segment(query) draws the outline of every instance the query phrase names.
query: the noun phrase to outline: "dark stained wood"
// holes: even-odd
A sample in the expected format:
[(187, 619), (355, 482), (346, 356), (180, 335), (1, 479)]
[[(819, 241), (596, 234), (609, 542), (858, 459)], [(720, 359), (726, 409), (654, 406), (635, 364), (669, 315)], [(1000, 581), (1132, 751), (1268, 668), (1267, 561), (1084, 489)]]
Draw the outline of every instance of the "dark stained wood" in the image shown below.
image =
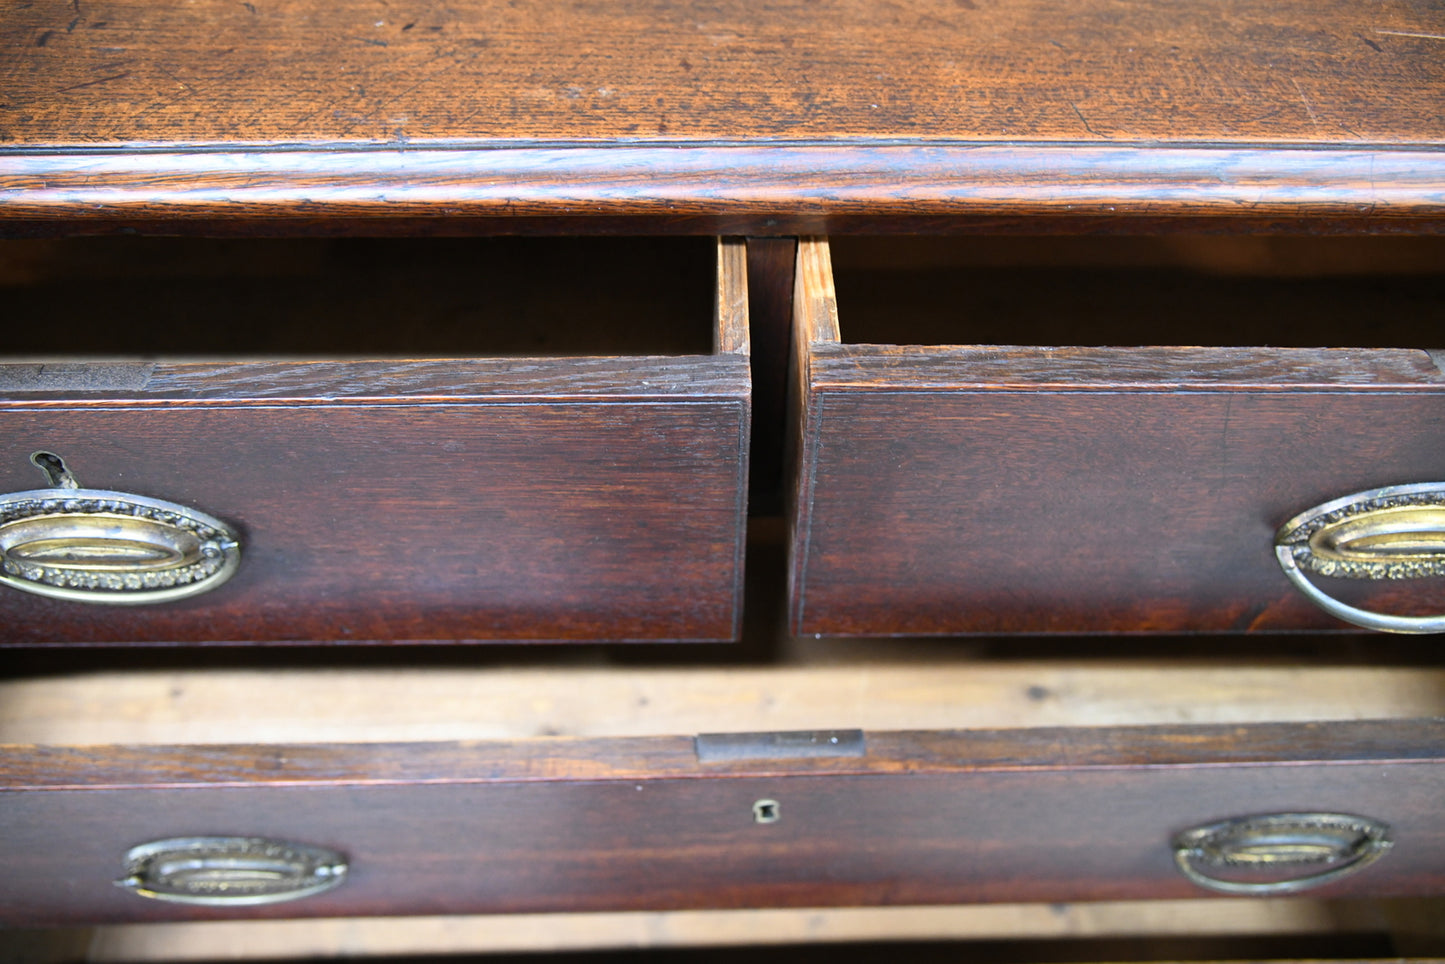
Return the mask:
[[(1233, 0), (1185, 5), (1157, 0), (824, 0), (585, 3), (37, 0), (0, 15), (0, 234), (804, 234), (851, 231), (1440, 233), (1445, 227), (1445, 18), (1427, 0)], [(871, 734), (865, 758), (699, 764), (687, 737), (494, 744), (6, 748), (0, 776), (0, 914), (9, 923), (273, 916), (592, 910), (1204, 896), (1172, 869), (1166, 841), (1177, 829), (1247, 812), (1323, 809), (1369, 814), (1395, 827), (1396, 852), (1327, 896), (1445, 894), (1439, 721), (1272, 726)], [(32, 450), (61, 450), (85, 481), (196, 504), (245, 530), (247, 562), (218, 593), (143, 611), (79, 607), (6, 592), (0, 600), (0, 643), (730, 639), (737, 631), (749, 445), (748, 291), (736, 242), (721, 249), (714, 356), (667, 344), (603, 358), (471, 358), (477, 351), (375, 351), (357, 336), (341, 345), (394, 360), (12, 360), (0, 366), (0, 486), (33, 488)], [(777, 404), (792, 241), (765, 240), (748, 256), (760, 318), (758, 479), (773, 476), (774, 430), (796, 432), (801, 466), (794, 623), (801, 632), (1232, 631), (1334, 626), (1289, 590), (1266, 549), (1274, 525), (1302, 508), (1356, 489), (1444, 476), (1445, 377), (1427, 342), (1390, 350), (921, 348), (844, 345), (814, 262), (799, 274), (798, 420), (784, 423)], [(232, 912), (147, 903), (110, 886), (127, 846), (188, 832), (275, 835), (344, 849), (355, 871), (343, 889), (302, 903)], [(1382, 608), (1445, 610), (1439, 582), (1386, 586), (1367, 601)], [(155, 353), (118, 324), (115, 344), (76, 337), (63, 318), (35, 326), (88, 352)], [(752, 824), (752, 801), (781, 800), (780, 824)], [(394, 330), (431, 327), (400, 311)], [(556, 291), (589, 290), (559, 271)], [(411, 303), (439, 303), (423, 283)]]
[[(7, 747), (0, 829), (8, 872), (0, 881), (6, 923), (314, 916), (1195, 897), (1208, 896), (1175, 871), (1168, 840), (1180, 830), (1227, 817), (1282, 811), (1324, 810), (1365, 815), (1391, 825), (1396, 846), (1379, 863), (1318, 893), (1322, 896), (1436, 895), (1445, 892), (1445, 836), (1437, 818), (1445, 771), (1439, 720), (1275, 725), (868, 734), (867, 756), (701, 764), (684, 737), (460, 744), (59, 748)], [(196, 833), (262, 835), (318, 844), (345, 851), (353, 868), (346, 883), (331, 893), (268, 908), (191, 908), (141, 900), (110, 885), (125, 849), (147, 840)], [(779, 801), (782, 819), (770, 826), (753, 823), (752, 803), (763, 798)]]
[[(619, 400), (726, 396), (738, 390), (738, 374), (746, 368), (729, 359), (706, 356), (637, 356), (628, 358), (502, 358), (346, 361), (262, 360), (123, 362), (57, 360), (0, 362), (0, 389), (8, 394), (1, 403), (15, 410), (102, 409), (124, 406), (285, 408), (320, 400), (384, 405), (414, 405), (424, 401), (463, 402), (493, 399), (562, 401), (600, 397)], [(646, 368), (645, 379), (627, 380)]]
[(1359, 232), (1438, 231), (1445, 204), (1445, 151), (1348, 145), (1323, 149), (1239, 146), (886, 144), (842, 142), (819, 144), (511, 147), (448, 151), (415, 145), (399, 150), (100, 152), (0, 150), (0, 230), (7, 234), (96, 233), (133, 227), (160, 233), (515, 233), (658, 233), (735, 234), (819, 234), (854, 230), (929, 233), (940, 230), (998, 231), (1000, 222), (1025, 231), (1221, 229)]
[(1444, 751), (1427, 737), (1440, 731), (1441, 721), (1396, 719), (1236, 725), (1176, 725), (866, 732), (864, 755), (765, 755), (701, 762), (692, 736), (580, 738), (554, 737), (539, 740), (398, 744), (228, 744), (103, 746), (6, 745), (9, 763), (0, 777), (0, 792), (268, 786), (384, 785), (418, 783), (469, 783), (661, 779), (706, 776), (884, 775), (929, 772), (964, 773), (1131, 767), (1253, 765), (1440, 763)]
[(1426, 349), (1124, 347), (1120, 348), (976, 346), (882, 346), (834, 345), (815, 348), (815, 384), (828, 390), (887, 393), (899, 390), (950, 390), (1079, 392), (1098, 391), (1171, 392), (1206, 388), (1221, 392), (1249, 391), (1276, 394), (1350, 391), (1365, 394), (1445, 391), (1445, 372)]
[(638, 215), (671, 218), (672, 229), (760, 234), (845, 230), (844, 217), (896, 217), (873, 226), (901, 231), (917, 216), (1188, 217), (1267, 223), (1327, 218), (1354, 232), (1440, 214), (1445, 175), (1441, 12), (1425, 0), (1366, 6), (1346, 0), (1239, 0), (1182, 6), (1162, 0), (967, 0), (785, 2), (764, 7), (738, 0), (702, 7), (665, 1), (519, 6), (496, 0), (330, 4), (309, 0), (163, 2), (39, 0), (7, 11), (0, 32), (0, 216), (22, 232), (54, 219), (86, 231), (107, 223), (272, 219), (257, 231), (313, 230), (334, 219), (436, 219), (452, 231), (499, 229), (458, 218), (560, 217), (575, 231)]
[(54, 239), (80, 236), (129, 237), (140, 235), (211, 238), (371, 237), (375, 238), (493, 236), (742, 236), (764, 231), (801, 236), (824, 235), (1036, 236), (1042, 231), (1074, 235), (1241, 234), (1310, 235), (1318, 232), (1370, 237), (1445, 233), (1445, 219), (1427, 214), (1378, 219), (1356, 215), (1323, 216), (1301, 209), (1291, 213), (1252, 215), (1215, 210), (1212, 214), (1171, 217), (1164, 211), (1151, 214), (1112, 213), (1095, 215), (1030, 216), (950, 214), (870, 215), (865, 213), (837, 216), (658, 213), (654, 215), (570, 217), (566, 216), (440, 218), (433, 216), (386, 218), (385, 212), (337, 221), (326, 217), (265, 219), (223, 218), (180, 220), (159, 209), (154, 214), (74, 221), (65, 219), (0, 221), (0, 239)]
[[(839, 323), (848, 306), (835, 304), (824, 244), (801, 247), (797, 304), (805, 408), (794, 540), (792, 626), (799, 633), (884, 635), (1016, 632), (1228, 632), (1344, 628), (1295, 593), (1279, 570), (1271, 545), (1276, 526), (1326, 500), (1381, 486), (1445, 479), (1445, 375), (1424, 350), (906, 347), (839, 345)], [(1340, 597), (1389, 612), (1445, 612), (1445, 579), (1384, 582), (1325, 580)]]
[[(271, 405), (125, 404), (119, 401), (34, 409), (22, 403), (5, 405), (6, 438), (14, 455), (0, 471), (6, 492), (37, 487), (38, 475), (24, 457), (33, 450), (59, 451), (88, 485), (133, 491), (193, 506), (239, 526), (244, 538), (242, 569), (226, 586), (187, 601), (121, 609), (45, 599), (7, 589), (0, 603), (7, 643), (354, 640), (732, 639), (735, 629), (746, 441), (746, 359), (730, 364), (735, 395), (618, 399), (448, 401), (437, 397), (353, 403), (322, 398)], [(640, 361), (626, 370), (634, 384), (665, 375)]]
[[(46, 599), (12, 589), (0, 593), (2, 643), (506, 640), (731, 640), (738, 626), (745, 513), (749, 400), (745, 280), (728, 278), (715, 289), (719, 354), (708, 356), (468, 360), (102, 362), (61, 359), (0, 365), (0, 406), (7, 457), (0, 465), (0, 492), (31, 490), (45, 484), (27, 458), (35, 450), (58, 452), (87, 487), (116, 489), (191, 505), (237, 526), (243, 535), (242, 567), (230, 583), (192, 599), (150, 606), (118, 607)], [(741, 242), (718, 244), (719, 271), (726, 276), (745, 266)]]

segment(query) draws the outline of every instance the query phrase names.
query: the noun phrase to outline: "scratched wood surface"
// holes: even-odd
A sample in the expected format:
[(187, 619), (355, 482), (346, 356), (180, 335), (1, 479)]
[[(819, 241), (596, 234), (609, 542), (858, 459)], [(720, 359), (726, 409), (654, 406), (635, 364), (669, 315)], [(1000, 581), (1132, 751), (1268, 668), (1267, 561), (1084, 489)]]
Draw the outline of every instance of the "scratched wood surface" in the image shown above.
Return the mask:
[[(0, 798), (8, 874), (0, 885), (7, 922), (48, 923), (309, 916), (804, 906), (1206, 897), (1176, 871), (1169, 842), (1177, 831), (1233, 816), (1319, 810), (1370, 816), (1391, 826), (1395, 847), (1381, 862), (1318, 893), (1333, 897), (1435, 895), (1445, 890), (1437, 802), (1445, 783), (1438, 720), (1256, 726), (875, 733), (862, 757), (702, 762), (687, 737), (412, 745), (10, 748)], [(139, 899), (112, 886), (122, 852), (140, 842), (191, 833), (257, 835), (324, 845), (347, 853), (352, 869), (341, 888), (305, 900), (270, 907), (196, 908)], [(777, 802), (780, 820), (756, 824), (753, 807), (760, 798)], [(67, 828), (59, 845), (48, 831)]]
[[(851, 303), (834, 290), (826, 243), (800, 244), (796, 307), (802, 415), (792, 574), (792, 626), (802, 633), (886, 635), (1013, 632), (1229, 632), (1343, 628), (1292, 589), (1273, 557), (1273, 530), (1293, 516), (1325, 501), (1381, 486), (1445, 479), (1445, 455), (1437, 441), (1445, 424), (1445, 373), (1422, 345), (1409, 349), (962, 347), (842, 345)], [(1445, 610), (1445, 579), (1379, 581), (1330, 579), (1327, 591), (1370, 609), (1424, 615)], [(967, 299), (951, 309), (952, 331), (1028, 335), (1030, 326), (984, 316), (972, 327)], [(1187, 340), (1195, 332), (1149, 314), (1124, 322), (1163, 340)], [(906, 337), (911, 302), (890, 301), (873, 331)], [(1295, 327), (1291, 337), (1329, 338), (1331, 326), (1311, 327), (1307, 313), (1286, 311), (1280, 329)], [(1108, 333), (1067, 317), (1041, 326), (1088, 339)], [(1406, 337), (1434, 337), (1434, 323), (1423, 319)], [(1261, 341), (1271, 337), (1268, 320), (1249, 315)]]
[(1345, 0), (1232, 0), (1184, 5), (1156, 0), (928, 0), (686, 4), (671, 0), (519, 5), (490, 0), (323, 3), (318, 0), (147, 2), (140, 0), (39, 0), (6, 8), (0, 32), (0, 214), (9, 232), (101, 229), (162, 219), (211, 231), (242, 218), (273, 231), (314, 229), (338, 218), (415, 230), (487, 230), (468, 219), (542, 218), (530, 230), (609, 231), (649, 217), (675, 231), (768, 233), (858, 229), (917, 230), (916, 219), (1048, 214), (1078, 223), (1129, 215), (1157, 225), (1189, 216), (1298, 229), (1301, 218), (1347, 230), (1426, 229), (1441, 212), (1445, 13), (1425, 0), (1362, 5)]
[(904, 138), (920, 140), (1440, 145), (1445, 139), (1439, 96), (1445, 77), (1445, 11), (1423, 0), (1362, 5), (1344, 0), (1229, 0), (1183, 5), (1153, 0), (1062, 2), (1058, 0), (910, 0), (882, 5), (861, 0), (789, 1), (762, 6), (735, 0), (701, 6), (669, 0), (518, 5), (492, 0), (325, 3), (315, 0), (148, 2), (141, 0), (39, 0), (6, 8), (0, 129), (8, 145), (355, 143), (400, 145), (441, 140), (703, 140)]

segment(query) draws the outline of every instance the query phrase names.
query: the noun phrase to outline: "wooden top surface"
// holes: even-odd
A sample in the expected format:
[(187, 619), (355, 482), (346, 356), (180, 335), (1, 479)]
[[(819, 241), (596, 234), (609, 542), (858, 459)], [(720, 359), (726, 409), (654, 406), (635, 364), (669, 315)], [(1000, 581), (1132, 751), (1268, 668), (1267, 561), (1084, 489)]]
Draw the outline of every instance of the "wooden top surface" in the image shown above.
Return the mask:
[(356, 0), (37, 0), (5, 5), (0, 64), (0, 140), (11, 146), (115, 144), (402, 143), (512, 139), (551, 141), (663, 139), (670, 141), (800, 139), (1445, 145), (1445, 8), (1432, 2), (1333, 0), (900, 0), (811, 0), (683, 2), (660, 0), (522, 3), (499, 0)]
[[(0, 218), (47, 218), (85, 207), (139, 204), (135, 183), (144, 180), (149, 203), (173, 204), (179, 183), (215, 187), (189, 199), (189, 205), (231, 203), (230, 214), (275, 215), (262, 202), (296, 203), (273, 189), (308, 181), (310, 198), (362, 204), (383, 186), (414, 185), (420, 172), (444, 185), (399, 200), (422, 210), (457, 201), (457, 214), (498, 214), (469, 205), (518, 203), (509, 215), (678, 213), (997, 213), (981, 200), (925, 189), (956, 180), (1095, 184), (1097, 199), (1063, 190), (1066, 201), (1108, 213), (1164, 204), (1167, 213), (1189, 213), (1179, 196), (1224, 183), (1203, 206), (1319, 204), (1325, 199), (1384, 214), (1436, 215), (1445, 204), (1445, 10), (1429, 0), (1209, 0), (779, 0), (518, 2), (405, 0), (34, 0), (6, 4), (0, 16)], [(91, 153), (222, 150), (229, 161), (114, 166)], [(496, 198), (478, 199), (479, 170), (505, 181)], [(1014, 189), (1000, 210), (1034, 213), (1027, 202)], [(451, 159), (397, 159), (396, 153), (432, 155), (442, 147)], [(222, 184), (226, 172), (267, 179)], [(361, 199), (327, 195), (345, 186)]]

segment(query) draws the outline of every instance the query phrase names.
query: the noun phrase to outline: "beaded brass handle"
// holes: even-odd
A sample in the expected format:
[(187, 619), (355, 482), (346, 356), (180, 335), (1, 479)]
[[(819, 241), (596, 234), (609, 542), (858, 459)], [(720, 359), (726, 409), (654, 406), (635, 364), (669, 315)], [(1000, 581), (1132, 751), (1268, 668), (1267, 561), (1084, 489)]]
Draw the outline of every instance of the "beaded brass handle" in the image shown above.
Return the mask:
[(234, 573), (240, 562), (240, 538), (231, 527), (206, 513), (170, 502), (127, 493), (81, 487), (60, 457), (48, 452), (36, 452), (30, 460), (49, 477), (52, 487), (0, 495), (0, 583), (23, 591), (72, 601), (123, 604), (157, 603), (199, 594), (221, 585)]
[(295, 900), (328, 890), (342, 883), (349, 868), (343, 855), (321, 847), (255, 837), (187, 837), (155, 841), (132, 848), (124, 857), (124, 875), (114, 883), (140, 896), (170, 902), (217, 906), (251, 906)]
[[(1179, 833), (1173, 841), (1176, 864), (1189, 881), (1216, 892), (1252, 896), (1275, 896), (1295, 893), (1325, 884), (1356, 872), (1383, 856), (1392, 846), (1389, 828), (1380, 822), (1357, 816), (1327, 813), (1281, 813), (1230, 819)], [(1287, 876), (1276, 880), (1247, 880), (1221, 876), (1240, 872)]]
[(1445, 576), (1445, 483), (1423, 483), (1374, 489), (1327, 502), (1298, 515), (1280, 527), (1275, 536), (1275, 557), (1293, 585), (1326, 612), (1359, 627), (1388, 632), (1418, 634), (1445, 632), (1445, 615), (1421, 617), (1394, 616), (1361, 609), (1335, 599), (1310, 582), (1305, 572), (1332, 577), (1364, 579), (1402, 579)]

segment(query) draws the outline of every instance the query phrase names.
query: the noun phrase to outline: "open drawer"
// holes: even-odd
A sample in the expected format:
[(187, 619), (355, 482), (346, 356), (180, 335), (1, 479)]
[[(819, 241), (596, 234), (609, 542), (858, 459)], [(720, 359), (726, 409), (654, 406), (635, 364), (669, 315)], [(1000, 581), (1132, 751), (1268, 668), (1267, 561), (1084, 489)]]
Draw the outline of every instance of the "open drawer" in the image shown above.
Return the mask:
[(792, 628), (804, 634), (913, 635), (1018, 632), (1230, 632), (1346, 628), (1323, 607), (1359, 625), (1414, 632), (1445, 629), (1445, 398), (1440, 312), (1445, 289), (1445, 251), (1438, 239), (1280, 240), (1281, 256), (1256, 240), (1089, 239), (1043, 241), (875, 243), (846, 250), (836, 276), (827, 240), (800, 243), (794, 300), (800, 428), (791, 586)]
[[(1065, 665), (885, 664), (761, 668), (325, 670), (327, 700), (314, 700), (315, 671), (113, 673), (0, 684), (0, 736), (8, 766), (0, 780), (0, 916), (10, 925), (266, 917), (365, 916), (1157, 899), (1300, 894), (1323, 898), (1445, 895), (1445, 834), (1437, 805), (1445, 786), (1444, 722), (1378, 716), (1432, 713), (1439, 705), (1439, 670), (1250, 668), (1235, 663), (1134, 672)], [(1311, 723), (1302, 719), (1329, 708), (1376, 718)], [(795, 730), (800, 723), (826, 719), (859, 729)], [(256, 743), (208, 742), (243, 731)], [(1183, 715), (1212, 722), (1161, 724)], [(394, 742), (406, 732), (430, 742)]]
[(0, 543), (0, 639), (7, 643), (491, 640), (731, 640), (738, 624), (750, 400), (745, 265), (741, 242), (704, 240), (462, 240), (247, 242), (81, 239), (10, 248), (7, 349), (22, 354), (0, 363)]

